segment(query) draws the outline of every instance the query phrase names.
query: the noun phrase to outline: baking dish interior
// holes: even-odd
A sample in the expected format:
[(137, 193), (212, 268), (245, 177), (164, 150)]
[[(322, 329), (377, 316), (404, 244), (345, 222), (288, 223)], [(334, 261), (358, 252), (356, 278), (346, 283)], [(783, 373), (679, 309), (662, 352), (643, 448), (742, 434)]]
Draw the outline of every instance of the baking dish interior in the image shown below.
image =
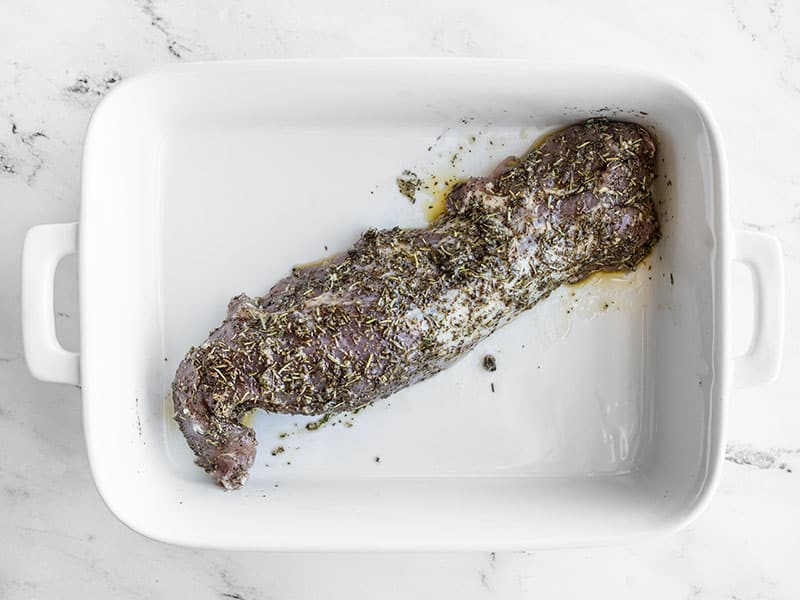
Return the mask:
[[(693, 513), (706, 494), (718, 461), (722, 388), (720, 314), (724, 284), (724, 220), (718, 146), (703, 111), (683, 89), (655, 78), (608, 69), (538, 67), (503, 61), (396, 61), (222, 63), (174, 67), (124, 83), (101, 103), (92, 120), (86, 142), (80, 241), (82, 368), (87, 444), (97, 486), (111, 509), (126, 523), (152, 537), (189, 545), (248, 548), (517, 548), (609, 542), (674, 527)], [(345, 250), (367, 227), (424, 226), (448, 184), (467, 175), (483, 175), (507, 155), (525, 152), (541, 134), (598, 115), (638, 122), (651, 130), (659, 140), (657, 193), (663, 238), (636, 274), (606, 276), (556, 293), (445, 372), (354, 415), (340, 415), (320, 425), (316, 419), (258, 413), (251, 418), (259, 439), (259, 454), (245, 489), (224, 494), (198, 469), (170, 417), (168, 388), (179, 359), (224, 317), (227, 299), (240, 292), (260, 296), (292, 267)], [(396, 177), (411, 170), (428, 186), (414, 205), (397, 191)], [(486, 354), (496, 357), (498, 370), (490, 373), (481, 365)]]

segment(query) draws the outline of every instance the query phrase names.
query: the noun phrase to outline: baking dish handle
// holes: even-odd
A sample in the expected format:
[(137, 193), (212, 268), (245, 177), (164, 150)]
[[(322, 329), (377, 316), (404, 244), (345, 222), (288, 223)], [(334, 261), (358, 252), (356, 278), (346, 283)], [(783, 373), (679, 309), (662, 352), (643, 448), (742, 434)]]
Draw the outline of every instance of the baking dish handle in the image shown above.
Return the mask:
[(749, 268), (753, 275), (754, 287), (755, 319), (752, 339), (746, 353), (734, 359), (734, 382), (736, 387), (748, 387), (768, 383), (776, 378), (780, 369), (784, 334), (784, 270), (782, 249), (778, 240), (771, 236), (757, 232), (737, 229), (735, 236), (735, 259)]
[(62, 258), (78, 251), (78, 223), (36, 225), (28, 230), (24, 244), (22, 258), (22, 320), (24, 353), (29, 370), (39, 380), (80, 385), (79, 354), (65, 350), (56, 339), (54, 308), (54, 277), (57, 266)]

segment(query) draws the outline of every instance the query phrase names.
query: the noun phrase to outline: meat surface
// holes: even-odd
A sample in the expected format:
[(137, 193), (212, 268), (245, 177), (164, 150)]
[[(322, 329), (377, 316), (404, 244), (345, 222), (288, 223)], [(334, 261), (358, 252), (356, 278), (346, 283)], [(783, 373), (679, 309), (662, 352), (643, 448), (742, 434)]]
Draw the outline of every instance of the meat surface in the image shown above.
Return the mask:
[(175, 417), (200, 466), (226, 489), (241, 487), (257, 453), (254, 431), (239, 422), (245, 412), (257, 407), (270, 412), (311, 415), (353, 410), (436, 374), (451, 365), (484, 338), (542, 300), (560, 285), (579, 281), (596, 271), (631, 270), (645, 257), (660, 236), (651, 190), (654, 173), (655, 144), (648, 131), (632, 123), (592, 120), (556, 132), (522, 158), (507, 159), (488, 177), (472, 178), (454, 188), (447, 199), (445, 212), (427, 229), (368, 230), (351, 249), (320, 264), (296, 269), (262, 297), (237, 296), (230, 301), (226, 318), (202, 345), (191, 348), (178, 368), (172, 387)]

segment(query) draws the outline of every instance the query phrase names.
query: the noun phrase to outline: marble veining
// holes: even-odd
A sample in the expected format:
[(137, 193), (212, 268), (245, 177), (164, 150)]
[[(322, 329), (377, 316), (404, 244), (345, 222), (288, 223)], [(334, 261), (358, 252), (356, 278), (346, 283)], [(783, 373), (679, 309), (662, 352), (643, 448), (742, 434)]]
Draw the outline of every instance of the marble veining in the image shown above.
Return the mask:
[(173, 33), (169, 21), (160, 15), (155, 4), (154, 0), (135, 0), (143, 14), (150, 20), (150, 25), (161, 33), (165, 37), (167, 51), (173, 56), (177, 58), (182, 59), (186, 53), (191, 53), (191, 49), (185, 44), (179, 41)]
[(19, 129), (16, 123), (12, 119), (11, 123), (11, 133), (16, 136), (29, 155), (32, 163), (30, 169), (25, 178), (27, 184), (30, 186), (34, 179), (44, 163), (44, 160), (38, 147), (40, 141), (49, 139), (47, 135), (43, 132), (38, 130), (34, 131), (24, 132)]
[(13, 115), (9, 115), (6, 126), (6, 136), (7, 142), (0, 141), (0, 177), (12, 175), (22, 177), (26, 184), (30, 186), (33, 182), (43, 165), (45, 160), (44, 155), (45, 147), (50, 139), (46, 133), (38, 129), (24, 129), (18, 124)]
[[(0, 205), (5, 211), (0, 226), (0, 598), (7, 600), (62, 598), (290, 600), (312, 598), (567, 598), (755, 600), (795, 600), (800, 594), (795, 562), (800, 554), (800, 404), (797, 397), (800, 368), (800, 177), (797, 166), (800, 126), (800, 3), (787, 0), (721, 0), (709, 4), (682, 0), (632, 4), (625, 1), (552, 3), (506, 0), (492, 7), (482, 1), (378, 3), (274, 0), (241, 0), (223, 5), (182, 0), (84, 0), (62, 4), (38, 0), (6, 0), (0, 22)], [(778, 236), (784, 246), (787, 305), (784, 366), (775, 384), (732, 392), (728, 409), (728, 444), (719, 489), (706, 513), (679, 534), (627, 547), (573, 549), (545, 552), (437, 554), (270, 554), (186, 549), (153, 542), (122, 526), (100, 500), (94, 488), (84, 445), (79, 389), (34, 381), (22, 360), (19, 287), (21, 244), (28, 226), (78, 219), (82, 141), (92, 109), (118, 82), (158, 66), (182, 60), (375, 55), (516, 57), (553, 62), (604, 62), (645, 69), (682, 79), (705, 100), (720, 124), (728, 155), (732, 221), (736, 224)], [(63, 343), (78, 348), (77, 273), (69, 260), (56, 285), (56, 320)]]
[(122, 80), (122, 76), (116, 71), (111, 71), (98, 78), (87, 75), (81, 75), (71, 84), (65, 87), (65, 92), (74, 96), (103, 97), (108, 91)]
[(793, 473), (793, 469), (792, 465), (800, 461), (800, 448), (790, 449), (783, 448), (764, 450), (759, 450), (746, 445), (739, 445), (729, 444), (726, 449), (725, 460), (738, 465), (744, 465), (754, 467), (760, 469), (780, 469), (788, 474)]
[(798, 16), (798, 7), (796, 2), (787, 2), (783, 0), (770, 0), (766, 2), (749, 2), (741, 0), (728, 0), (729, 11), (742, 35), (749, 37), (750, 41), (779, 55), (779, 79), (786, 88), (796, 93), (800, 93), (800, 41), (797, 36), (783, 28), (784, 19), (794, 23)]

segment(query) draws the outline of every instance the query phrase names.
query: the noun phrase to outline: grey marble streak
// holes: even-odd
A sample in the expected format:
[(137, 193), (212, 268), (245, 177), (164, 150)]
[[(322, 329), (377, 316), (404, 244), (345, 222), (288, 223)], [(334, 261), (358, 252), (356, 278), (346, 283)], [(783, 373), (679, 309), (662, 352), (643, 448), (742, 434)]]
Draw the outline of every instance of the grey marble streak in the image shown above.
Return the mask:
[[(729, 444), (720, 489), (707, 513), (680, 534), (631, 547), (525, 553), (405, 554), (277, 554), (216, 552), (176, 548), (145, 539), (120, 524), (102, 504), (93, 486), (84, 445), (79, 390), (33, 381), (23, 364), (18, 280), (21, 244), (26, 228), (38, 223), (74, 220), (78, 214), (82, 141), (91, 110), (118, 81), (160, 65), (187, 59), (365, 55), (494, 56), (628, 65), (682, 78), (706, 100), (718, 119), (728, 151), (732, 217), (779, 236), (786, 250), (787, 307), (800, 306), (800, 183), (797, 165), (800, 130), (800, 3), (784, 0), (630, 3), (624, 1), (555, 3), (504, 0), (491, 6), (482, 1), (377, 3), (276, 0), (272, 2), (199, 3), (192, 0), (78, 0), (64, 4), (38, 0), (6, 0), (0, 20), (0, 206), (5, 211), (0, 222), (0, 598), (11, 600), (55, 598), (305, 599), (310, 598), (598, 598), (672, 600), (676, 598), (789, 600), (800, 597), (795, 558), (800, 555), (800, 454), (800, 408), (796, 391), (800, 382), (800, 315), (793, 309), (787, 315), (785, 366), (775, 385), (732, 393), (728, 427)], [(56, 309), (65, 344), (79, 346), (75, 262), (67, 264), (56, 285)]]
[(88, 75), (81, 75), (71, 84), (64, 88), (65, 92), (79, 98), (84, 96), (95, 100), (103, 96), (122, 80), (122, 75), (116, 71), (110, 71), (99, 78)]
[(20, 128), (12, 115), (8, 119), (8, 132), (9, 140), (8, 144), (0, 142), (0, 175), (17, 175), (22, 176), (27, 184), (31, 185), (37, 174), (44, 164), (44, 158), (42, 152), (42, 147), (49, 138), (43, 131), (37, 130), (24, 131)]
[(44, 132), (38, 130), (25, 132), (21, 131), (14, 120), (11, 120), (11, 131), (12, 135), (17, 136), (20, 142), (27, 151), (33, 161), (33, 165), (30, 171), (26, 177), (26, 183), (30, 185), (45, 162), (38, 147), (40, 142), (50, 139)]
[(9, 174), (14, 174), (16, 171), (16, 167), (14, 163), (10, 157), (9, 158), (8, 150), (5, 145), (0, 143), (0, 173)]
[(749, 37), (751, 42), (780, 56), (778, 71), (779, 79), (784, 86), (795, 93), (800, 93), (800, 41), (793, 31), (784, 29), (784, 21), (793, 24), (800, 16), (800, 6), (795, 2), (788, 2), (784, 0), (770, 0), (756, 3), (739, 0), (729, 0), (728, 7), (731, 14), (742, 34)]
[(186, 45), (178, 40), (172, 31), (170, 24), (158, 11), (154, 0), (135, 0), (141, 10), (150, 21), (151, 26), (153, 27), (163, 35), (166, 41), (166, 49), (170, 54), (179, 59), (184, 58), (185, 53), (190, 53), (191, 49)]
[(783, 448), (759, 450), (747, 445), (741, 445), (729, 444), (726, 449), (725, 460), (740, 465), (744, 465), (754, 467), (761, 469), (779, 469), (789, 474), (793, 473), (793, 465), (800, 462), (800, 448), (790, 449)]

